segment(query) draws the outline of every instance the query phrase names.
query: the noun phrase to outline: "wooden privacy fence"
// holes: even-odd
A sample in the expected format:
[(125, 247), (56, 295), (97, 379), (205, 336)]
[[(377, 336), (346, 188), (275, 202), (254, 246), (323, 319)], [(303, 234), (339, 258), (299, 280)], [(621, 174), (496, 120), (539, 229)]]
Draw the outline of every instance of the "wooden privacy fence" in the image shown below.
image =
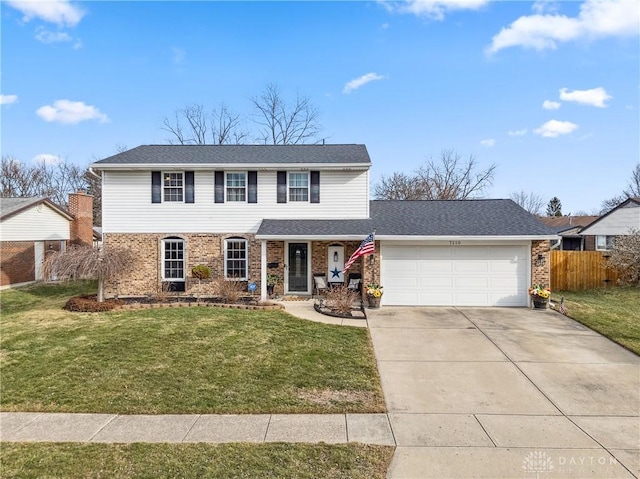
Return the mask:
[(550, 257), (551, 277), (551, 291), (566, 290), (575, 291), (616, 285), (618, 277), (615, 270), (607, 267), (607, 252), (595, 251), (559, 251), (553, 250)]

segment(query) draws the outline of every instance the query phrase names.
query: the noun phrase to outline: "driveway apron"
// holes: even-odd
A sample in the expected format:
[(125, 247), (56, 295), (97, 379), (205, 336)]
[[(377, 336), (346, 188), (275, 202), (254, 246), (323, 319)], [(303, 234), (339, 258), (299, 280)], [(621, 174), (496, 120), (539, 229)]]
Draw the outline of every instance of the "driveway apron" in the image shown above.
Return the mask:
[(385, 307), (368, 312), (369, 324), (394, 437), (398, 446), (388, 474), (388, 478), (629, 478), (638, 477), (640, 466), (640, 359), (634, 354), (580, 324), (553, 311), (539, 311), (521, 308), (446, 308)]

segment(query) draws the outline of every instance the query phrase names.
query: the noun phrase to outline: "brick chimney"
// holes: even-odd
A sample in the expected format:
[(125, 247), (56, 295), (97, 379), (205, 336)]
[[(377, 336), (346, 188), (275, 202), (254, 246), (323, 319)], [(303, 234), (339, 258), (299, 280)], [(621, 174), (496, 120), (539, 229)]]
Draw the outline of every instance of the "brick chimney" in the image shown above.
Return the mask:
[(86, 194), (82, 189), (77, 192), (69, 194), (68, 207), (70, 213), (74, 218), (70, 227), (70, 243), (85, 246), (93, 246), (93, 196)]

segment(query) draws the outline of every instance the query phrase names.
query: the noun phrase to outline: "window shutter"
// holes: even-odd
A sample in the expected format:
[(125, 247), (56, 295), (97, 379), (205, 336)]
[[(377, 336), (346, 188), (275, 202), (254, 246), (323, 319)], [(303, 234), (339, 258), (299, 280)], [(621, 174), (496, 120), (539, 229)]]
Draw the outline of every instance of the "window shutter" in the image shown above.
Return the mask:
[(215, 171), (215, 203), (224, 203), (224, 171)]
[(152, 203), (161, 203), (162, 184), (161, 171), (151, 171), (152, 183)]
[(194, 171), (185, 171), (184, 175), (185, 177), (185, 203), (194, 203)]
[(277, 203), (287, 203), (287, 175), (286, 171), (277, 171)]
[(310, 181), (311, 185), (310, 192), (310, 203), (320, 203), (320, 171), (310, 171)]
[(248, 171), (248, 203), (258, 203), (257, 196), (257, 171)]

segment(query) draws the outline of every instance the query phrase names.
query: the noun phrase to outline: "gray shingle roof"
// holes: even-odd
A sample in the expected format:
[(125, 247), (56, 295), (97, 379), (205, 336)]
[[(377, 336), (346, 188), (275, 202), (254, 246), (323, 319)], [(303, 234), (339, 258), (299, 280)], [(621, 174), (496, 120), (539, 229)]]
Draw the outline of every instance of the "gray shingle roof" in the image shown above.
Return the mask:
[(107, 164), (125, 165), (132, 164), (252, 164), (259, 163), (272, 164), (309, 163), (340, 164), (344, 163), (370, 165), (370, 158), (365, 145), (351, 144), (334, 144), (330, 145), (143, 145), (99, 161), (94, 164), (98, 167)]
[(370, 219), (354, 220), (263, 220), (257, 235), (298, 235), (302, 236), (323, 235), (345, 236), (350, 235), (365, 236), (375, 229), (378, 236), (551, 236), (556, 233), (511, 200), (492, 200), (420, 201), (370, 201)]

